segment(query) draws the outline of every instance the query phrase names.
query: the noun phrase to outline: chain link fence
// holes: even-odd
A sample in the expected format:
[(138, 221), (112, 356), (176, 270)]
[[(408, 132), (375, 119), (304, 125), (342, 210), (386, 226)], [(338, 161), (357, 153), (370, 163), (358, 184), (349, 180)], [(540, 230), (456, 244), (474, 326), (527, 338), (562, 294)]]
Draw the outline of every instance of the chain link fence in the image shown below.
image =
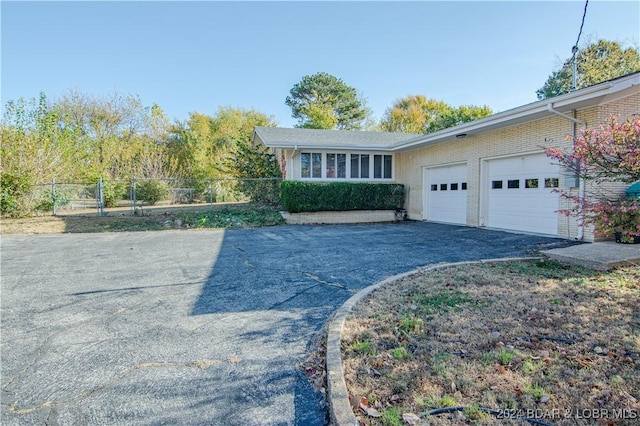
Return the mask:
[(33, 186), (30, 191), (21, 195), (20, 210), (25, 215), (37, 215), (50, 214), (55, 215), (88, 214), (96, 213), (99, 217), (114, 213), (139, 215), (144, 210), (167, 207), (188, 206), (213, 206), (217, 204), (228, 203), (255, 202), (259, 204), (280, 205), (280, 178), (233, 179), (143, 179), (135, 178), (130, 180), (99, 180), (95, 182), (57, 182), (53, 180), (50, 184)]

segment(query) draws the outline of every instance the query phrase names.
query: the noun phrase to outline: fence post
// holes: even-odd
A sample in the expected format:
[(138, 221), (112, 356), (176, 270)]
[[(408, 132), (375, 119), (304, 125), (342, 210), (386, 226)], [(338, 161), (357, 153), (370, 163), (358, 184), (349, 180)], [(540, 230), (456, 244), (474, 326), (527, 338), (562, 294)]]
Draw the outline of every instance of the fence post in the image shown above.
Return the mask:
[(209, 200), (211, 207), (212, 209), (213, 207), (213, 198), (214, 200), (213, 193), (213, 181), (211, 178), (209, 181)]
[(132, 190), (133, 211), (133, 213), (135, 216), (137, 212), (137, 208), (136, 189), (136, 181), (135, 177), (132, 177), (132, 187), (131, 192)]
[(51, 195), (52, 199), (52, 215), (55, 216), (56, 216), (56, 186), (55, 177), (53, 178), (52, 179)]
[(98, 216), (104, 216), (104, 201), (103, 182), (102, 177), (99, 177), (98, 186)]

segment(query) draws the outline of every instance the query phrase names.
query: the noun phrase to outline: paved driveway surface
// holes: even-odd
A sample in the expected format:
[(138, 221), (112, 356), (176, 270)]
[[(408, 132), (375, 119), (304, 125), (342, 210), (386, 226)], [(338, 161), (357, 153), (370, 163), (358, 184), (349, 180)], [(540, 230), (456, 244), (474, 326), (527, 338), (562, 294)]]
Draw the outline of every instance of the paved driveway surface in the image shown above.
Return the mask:
[(320, 395), (312, 390), (298, 367), (329, 314), (356, 291), (386, 277), (432, 263), (526, 255), (542, 245), (558, 243), (555, 239), (419, 222), (346, 226), (284, 226), (247, 230), (2, 236), (1, 286), (2, 425), (35, 424), (91, 424), (322, 425), (326, 422)]

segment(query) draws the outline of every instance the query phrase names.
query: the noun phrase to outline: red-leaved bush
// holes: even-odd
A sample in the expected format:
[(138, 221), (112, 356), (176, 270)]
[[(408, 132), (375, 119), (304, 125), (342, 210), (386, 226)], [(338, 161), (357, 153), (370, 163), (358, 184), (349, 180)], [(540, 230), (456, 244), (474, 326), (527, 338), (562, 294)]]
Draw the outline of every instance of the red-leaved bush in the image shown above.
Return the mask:
[(584, 196), (572, 194), (567, 191), (559, 190), (562, 196), (574, 202), (576, 208), (561, 211), (568, 215), (577, 215), (581, 223), (592, 223), (597, 231), (606, 235), (623, 234), (623, 240), (629, 241), (635, 236), (640, 236), (640, 199), (627, 199), (622, 195), (609, 193), (602, 190), (602, 183), (609, 182), (633, 183), (640, 180), (640, 115), (635, 115), (620, 124), (614, 115), (597, 130), (583, 130), (580, 135), (573, 139), (573, 150), (569, 153), (556, 148), (547, 148), (546, 152), (548, 156), (558, 161), (561, 166), (577, 175), (588, 183), (595, 183), (589, 187), (597, 189)]

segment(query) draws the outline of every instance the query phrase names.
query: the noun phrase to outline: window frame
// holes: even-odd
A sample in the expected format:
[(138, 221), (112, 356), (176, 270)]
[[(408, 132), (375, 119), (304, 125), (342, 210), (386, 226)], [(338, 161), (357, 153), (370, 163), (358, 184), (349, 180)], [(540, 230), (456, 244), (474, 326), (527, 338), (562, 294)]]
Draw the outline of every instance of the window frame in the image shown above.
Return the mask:
[[(369, 151), (312, 150), (301, 150), (298, 157), (299, 161), (298, 170), (300, 179), (312, 181), (350, 181), (373, 182), (393, 182), (395, 177), (395, 155), (389, 152)], [(320, 176), (314, 175), (317, 155), (320, 155)], [(339, 173), (344, 166), (344, 177), (338, 177), (343, 173)], [(305, 177), (305, 164), (308, 169)], [(358, 166), (356, 170), (351, 166)], [(376, 171), (376, 163), (379, 165)], [(344, 164), (341, 162), (344, 157)], [(363, 173), (363, 166), (366, 167)], [(307, 156), (307, 160), (302, 159)]]

